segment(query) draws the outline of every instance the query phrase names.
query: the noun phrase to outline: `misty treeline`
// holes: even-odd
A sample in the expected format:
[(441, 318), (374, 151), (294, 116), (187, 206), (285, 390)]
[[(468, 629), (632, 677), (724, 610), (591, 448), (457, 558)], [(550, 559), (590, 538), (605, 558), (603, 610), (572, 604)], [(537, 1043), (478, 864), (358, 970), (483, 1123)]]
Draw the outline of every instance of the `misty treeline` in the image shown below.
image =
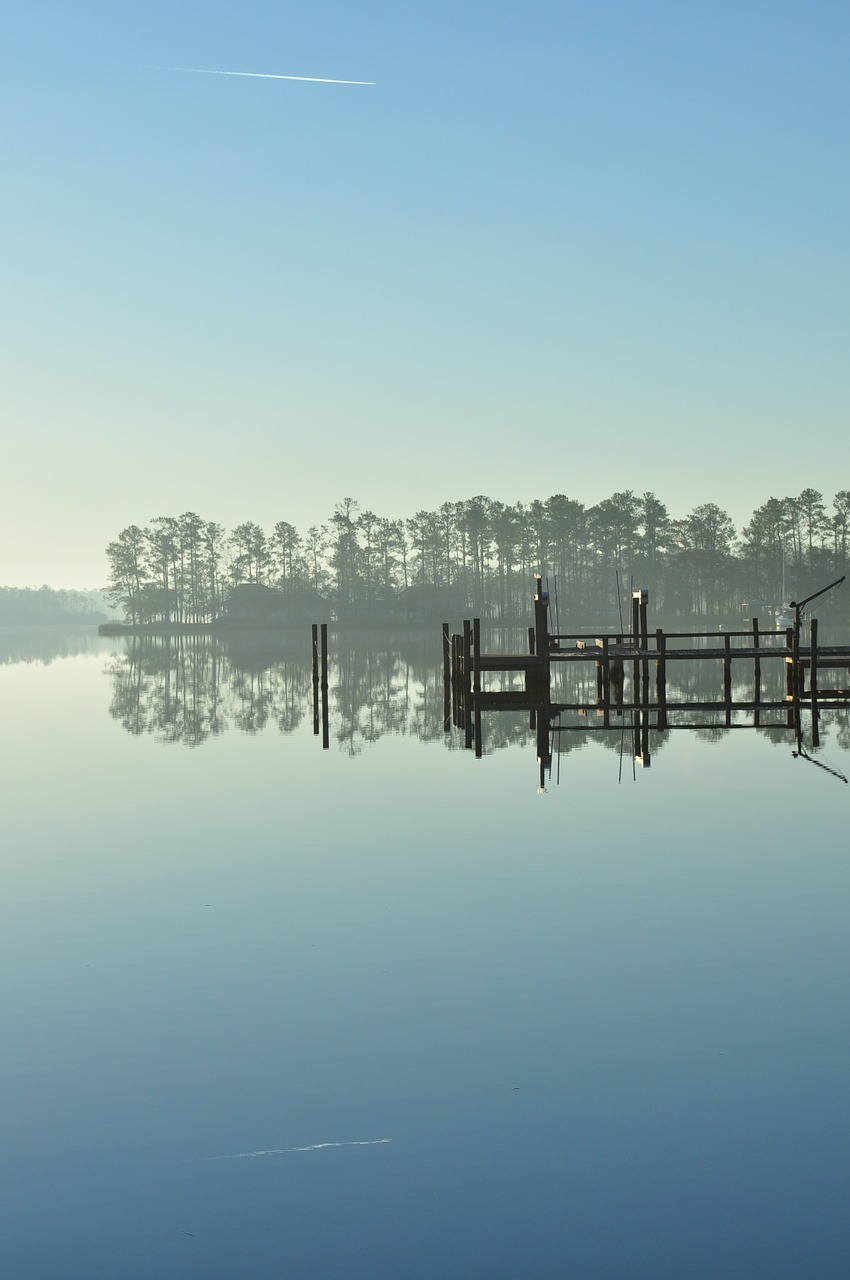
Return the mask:
[(404, 518), (389, 518), (361, 508), (353, 498), (344, 498), (326, 523), (301, 532), (283, 519), (269, 531), (249, 520), (230, 530), (193, 513), (155, 518), (146, 526), (129, 525), (107, 548), (110, 599), (122, 606), (129, 621), (191, 623), (215, 620), (236, 586), (256, 583), (293, 596), (315, 592), (343, 619), (468, 610), (493, 621), (524, 618), (529, 612), (531, 576), (538, 571), (556, 581), (562, 617), (614, 617), (618, 606), (617, 577), (626, 592), (630, 583), (651, 588), (654, 609), (675, 615), (715, 615), (739, 611), (746, 601), (779, 599), (784, 568), (787, 595), (802, 594), (847, 570), (850, 535), (850, 490), (837, 491), (829, 508), (822, 493), (807, 487), (797, 497), (769, 498), (738, 532), (727, 512), (713, 502), (699, 505), (684, 516), (674, 516), (654, 493), (618, 492), (590, 507), (562, 494), (513, 506), (481, 495)]
[(16, 625), (75, 624), (98, 622), (106, 619), (106, 613), (97, 607), (97, 600), (87, 593), (70, 590), (58, 590), (43, 586), (39, 588), (0, 587), (0, 625)]

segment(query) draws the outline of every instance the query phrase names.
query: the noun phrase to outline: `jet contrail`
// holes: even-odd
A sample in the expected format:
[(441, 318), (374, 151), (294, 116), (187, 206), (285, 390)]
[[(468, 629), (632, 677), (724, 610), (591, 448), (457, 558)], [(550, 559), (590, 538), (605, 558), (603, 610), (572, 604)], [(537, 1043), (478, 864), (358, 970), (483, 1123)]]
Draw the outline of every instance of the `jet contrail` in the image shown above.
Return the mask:
[(380, 1138), (373, 1140), (368, 1140), (318, 1143), (307, 1146), (300, 1146), (284, 1149), (274, 1149), (260, 1150), (230, 1155), (208, 1157), (204, 1159), (211, 1160), (243, 1159), (270, 1156), (295, 1152), (306, 1152), (328, 1148), (353, 1146), (384, 1145), (392, 1142), (392, 1138)]
[(207, 74), (256, 78), (268, 78), (281, 80), (351, 85), (374, 86), (376, 82), (361, 81), (290, 75), (225, 70), (175, 67), (162, 69), (167, 70), (199, 74)]

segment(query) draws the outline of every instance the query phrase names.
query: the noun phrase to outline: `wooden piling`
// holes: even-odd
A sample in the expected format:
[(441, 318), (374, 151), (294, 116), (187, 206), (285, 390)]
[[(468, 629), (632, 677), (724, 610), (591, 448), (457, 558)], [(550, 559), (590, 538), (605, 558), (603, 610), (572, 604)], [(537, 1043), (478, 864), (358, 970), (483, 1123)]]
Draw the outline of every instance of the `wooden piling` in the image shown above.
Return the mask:
[[(536, 635), (534, 627), (528, 627), (528, 649), (529, 655), (535, 655), (535, 649)], [(536, 727), (536, 712), (532, 706), (529, 712), (529, 728), (533, 731)], [(530, 686), (529, 676), (527, 672), (525, 682), (527, 690)]]
[(311, 656), (313, 699), (313, 732), (317, 737), (319, 733), (319, 663), (318, 640), (318, 624), (313, 623), (311, 629)]
[(535, 652), (540, 661), (540, 666), (531, 670), (530, 674), (535, 692), (542, 696), (544, 691), (548, 697), (550, 686), (550, 649), (548, 623), (548, 594), (542, 590), (542, 578), (538, 575), (535, 580), (537, 587), (534, 604), (535, 608)]
[(728, 633), (724, 633), (724, 640), (723, 676), (724, 700), (728, 712), (732, 699), (732, 670), (731, 647), (731, 637)]
[(329, 718), (328, 695), (328, 625), (322, 622), (320, 631), (321, 637), (321, 688), (323, 749), (329, 749)]
[(811, 650), (810, 673), (810, 690), (813, 704), (817, 697), (818, 673), (818, 622), (817, 618), (812, 618), (810, 625), (810, 640)]
[(481, 625), (479, 618), (474, 618), (472, 626), (472, 667), (473, 693), (481, 693), (480, 642)]
[(658, 656), (656, 662), (656, 698), (658, 706), (657, 725), (659, 730), (667, 730), (666, 668), (666, 638), (661, 628), (656, 629), (656, 648)]
[(471, 664), (472, 630), (470, 620), (465, 619), (463, 623), (463, 669), (462, 678), (465, 745), (468, 750), (473, 744), (473, 713), (471, 693)]
[(472, 693), (473, 715), (473, 732), (476, 758), (480, 759), (482, 755), (482, 733), (480, 699), (481, 689), (481, 676), (480, 657), (481, 631), (480, 618), (474, 618), (472, 626)]
[(642, 663), (642, 685), (641, 698), (643, 706), (648, 708), (649, 700), (649, 670), (648, 647), (648, 623), (647, 619), (648, 605), (648, 592), (645, 588), (640, 590), (639, 611), (640, 643), (644, 656)]
[(443, 669), (443, 724), (444, 732), (449, 733), (451, 729), (451, 644), (448, 622), (443, 622), (442, 627)]
[(452, 710), (453, 722), (456, 728), (461, 728), (459, 709), (460, 703), (461, 678), (460, 674), (461, 656), (460, 652), (461, 638), (458, 633), (453, 633), (451, 637), (452, 663)]

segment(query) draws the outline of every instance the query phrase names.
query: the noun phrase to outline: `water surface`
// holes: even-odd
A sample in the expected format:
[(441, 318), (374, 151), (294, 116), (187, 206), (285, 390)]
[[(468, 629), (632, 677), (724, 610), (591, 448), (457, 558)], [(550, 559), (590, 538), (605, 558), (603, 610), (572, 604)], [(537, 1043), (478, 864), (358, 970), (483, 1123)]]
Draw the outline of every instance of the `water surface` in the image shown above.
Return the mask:
[[(522, 715), (487, 722), (487, 754), (479, 762), (443, 729), (439, 642), (426, 637), (402, 650), (338, 643), (331, 669), (331, 750), (313, 735), (308, 644), (154, 653), (88, 636), (78, 642), (5, 645), (0, 671), (3, 724), (2, 1070), (4, 1274), (52, 1277), (474, 1277), (846, 1276), (850, 1261), (848, 1117), (848, 786), (800, 757), (782, 731), (663, 735), (645, 771), (614, 736), (577, 739), (539, 795), (534, 740)], [(849, 773), (847, 715), (823, 722), (817, 761)]]

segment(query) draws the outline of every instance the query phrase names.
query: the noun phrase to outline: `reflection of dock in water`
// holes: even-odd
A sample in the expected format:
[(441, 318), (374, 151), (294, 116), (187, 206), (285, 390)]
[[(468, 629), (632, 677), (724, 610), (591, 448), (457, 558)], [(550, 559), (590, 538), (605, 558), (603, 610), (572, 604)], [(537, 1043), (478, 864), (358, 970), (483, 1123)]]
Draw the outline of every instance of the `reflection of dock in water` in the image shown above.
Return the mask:
[[(650, 765), (649, 732), (653, 731), (776, 728), (795, 736), (799, 753), (802, 747), (802, 712), (810, 712), (812, 747), (819, 747), (818, 714), (824, 709), (850, 706), (850, 645), (820, 645), (817, 618), (810, 619), (810, 644), (801, 644), (801, 618), (805, 605), (830, 588), (825, 588), (795, 606), (795, 625), (781, 631), (763, 630), (755, 617), (749, 629), (712, 632), (649, 632), (647, 617), (648, 591), (633, 592), (630, 634), (594, 635), (549, 632), (549, 596), (538, 576), (534, 605), (535, 626), (528, 629), (528, 650), (523, 653), (487, 653), (482, 649), (480, 620), (464, 620), (462, 633), (450, 635), (448, 624), (443, 624), (444, 727), (463, 730), (466, 748), (483, 755), (483, 713), (496, 711), (527, 712), (536, 735), (542, 783), (551, 763), (554, 734), (623, 731), (627, 713), (637, 761)], [(704, 672), (713, 663), (718, 670), (717, 697), (689, 697), (671, 680), (671, 672), (698, 664)], [(485, 685), (492, 674), (511, 679), (521, 677), (522, 688), (492, 690)], [(736, 694), (734, 677), (747, 673), (749, 697)], [(566, 697), (564, 687), (572, 679), (575, 697)]]

